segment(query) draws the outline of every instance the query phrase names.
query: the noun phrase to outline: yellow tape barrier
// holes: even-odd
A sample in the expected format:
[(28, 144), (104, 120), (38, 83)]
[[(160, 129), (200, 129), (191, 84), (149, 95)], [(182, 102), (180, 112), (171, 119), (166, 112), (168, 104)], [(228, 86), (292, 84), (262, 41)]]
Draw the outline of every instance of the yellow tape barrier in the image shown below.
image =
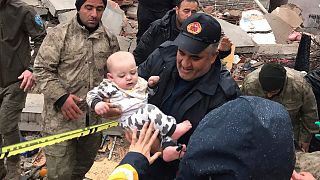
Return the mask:
[(75, 138), (81, 137), (101, 131), (109, 128), (112, 127), (118, 126), (118, 122), (114, 121), (110, 121), (112, 122), (109, 122), (84, 128), (67, 132), (55, 135), (44, 137), (37, 139), (20, 143), (8, 146), (1, 148), (0, 153), (0, 159), (1, 159), (15, 155), (28, 151), (34, 150), (34, 149), (51, 145), (58, 143)]

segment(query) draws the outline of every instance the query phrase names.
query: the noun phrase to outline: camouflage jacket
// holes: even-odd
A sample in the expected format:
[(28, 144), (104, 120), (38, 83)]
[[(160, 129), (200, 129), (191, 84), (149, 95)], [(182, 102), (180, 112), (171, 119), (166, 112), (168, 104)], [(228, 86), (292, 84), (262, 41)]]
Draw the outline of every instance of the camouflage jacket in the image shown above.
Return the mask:
[[(279, 103), (286, 107), (290, 115), (293, 127), (295, 139), (299, 142), (304, 142), (309, 143), (311, 140), (311, 133), (315, 133), (319, 130), (314, 123), (318, 118), (318, 116), (316, 100), (311, 87), (304, 78), (303, 74), (298, 71), (288, 68), (286, 68), (287, 72), (287, 76), (285, 84), (283, 89), (280, 94), (270, 99)], [(260, 70), (260, 68), (245, 76), (246, 77), (241, 88), (243, 95), (256, 96), (262, 97), (266, 98), (259, 81), (258, 77)]]
[(311, 153), (300, 152), (296, 152), (296, 159), (295, 170), (298, 172), (304, 171), (305, 172), (309, 172), (318, 180), (320, 179), (320, 151), (316, 151)]
[(101, 123), (101, 119), (92, 113), (85, 100), (88, 91), (99, 84), (103, 80), (104, 74), (104, 68), (105, 62), (110, 55), (119, 50), (119, 45), (115, 35), (111, 34), (101, 23), (98, 29), (91, 34), (77, 22), (77, 18), (75, 16), (71, 21), (65, 24), (61, 24), (53, 28), (49, 31), (40, 48), (34, 64), (34, 73), (36, 78), (36, 82), (38, 87), (44, 95), (45, 101), (43, 116), (45, 117), (42, 125), (44, 133), (52, 134), (59, 133), (71, 130), (85, 127), (85, 116), (75, 121), (69, 121), (64, 119), (61, 111), (55, 108), (54, 103), (61, 97), (66, 94), (73, 94), (81, 98), (82, 102), (78, 104), (79, 108), (89, 116), (90, 121), (90, 125)]

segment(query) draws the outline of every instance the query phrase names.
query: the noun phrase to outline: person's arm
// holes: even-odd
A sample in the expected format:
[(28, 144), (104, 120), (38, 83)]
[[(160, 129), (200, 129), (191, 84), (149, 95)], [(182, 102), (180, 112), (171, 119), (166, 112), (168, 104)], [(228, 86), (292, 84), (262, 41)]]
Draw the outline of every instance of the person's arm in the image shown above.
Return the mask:
[(153, 142), (156, 140), (160, 130), (153, 131), (153, 122), (149, 126), (146, 122), (140, 132), (139, 138), (137, 140), (137, 132), (135, 129), (131, 135), (127, 130), (126, 132), (126, 136), (131, 136), (131, 144), (129, 150), (127, 154), (122, 160), (117, 168), (113, 172), (109, 177), (108, 180), (128, 180), (129, 177), (133, 177), (134, 180), (139, 179), (139, 175), (146, 173), (149, 166), (151, 164), (159, 157), (161, 153), (159, 152), (155, 153), (151, 157), (150, 152)]
[(222, 59), (230, 55), (231, 53), (231, 47), (233, 44), (229, 38), (224, 35), (224, 37), (223, 35), (219, 44), (218, 51), (219, 49), (219, 59)]
[(32, 41), (34, 41), (34, 52), (28, 67), (28, 68), (17, 78), (22, 80), (22, 82), (20, 87), (22, 90), (23, 88), (25, 92), (30, 89), (31, 89), (34, 84), (34, 78), (32, 73), (33, 71), (33, 67), (34, 59), (41, 44), (46, 34), (45, 28), (43, 23), (39, 15), (36, 14), (35, 10), (31, 7), (25, 7), (26, 9), (26, 13), (22, 27), (23, 31), (29, 36), (30, 36)]
[(157, 47), (155, 40), (155, 36), (159, 36), (157, 29), (157, 24), (159, 24), (155, 22), (153, 23), (152, 23), (145, 33), (141, 36), (139, 43), (138, 42), (137, 46), (133, 52), (133, 54), (135, 58), (137, 66), (138, 66), (145, 61), (148, 57)]
[(61, 53), (64, 41), (63, 37), (58, 35), (62, 33), (56, 32), (57, 29), (50, 32), (45, 38), (40, 48), (35, 60), (34, 67), (34, 73), (38, 86), (43, 94), (54, 102), (55, 106), (58, 103), (61, 108), (56, 110), (60, 110), (66, 120), (74, 120), (78, 118), (84, 114), (79, 108), (76, 103), (76, 101), (82, 101), (79, 97), (69, 93), (61, 83), (59, 79), (58, 70), (60, 63), (60, 53)]
[(319, 128), (315, 125), (315, 123), (318, 119), (318, 112), (316, 100), (314, 94), (310, 85), (305, 81), (304, 80), (303, 93), (303, 104), (301, 110), (301, 116), (303, 128), (301, 130), (300, 135), (301, 133), (300, 138), (302, 142), (303, 143), (299, 145), (307, 152), (308, 152), (308, 148), (312, 137), (312, 133), (316, 133), (319, 132)]

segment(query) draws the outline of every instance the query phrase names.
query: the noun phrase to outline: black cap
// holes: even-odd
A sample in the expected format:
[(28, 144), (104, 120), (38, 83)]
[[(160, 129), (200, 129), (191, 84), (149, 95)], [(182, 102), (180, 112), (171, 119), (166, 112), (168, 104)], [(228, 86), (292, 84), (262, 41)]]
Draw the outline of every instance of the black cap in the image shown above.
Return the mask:
[(285, 82), (286, 76), (286, 69), (281, 65), (277, 63), (269, 63), (263, 65), (259, 74), (259, 81), (264, 91), (270, 91), (279, 90), (283, 88)]
[(198, 54), (206, 48), (211, 44), (216, 43), (220, 41), (221, 33), (221, 27), (218, 21), (211, 16), (203, 13), (196, 13), (189, 17), (183, 22), (180, 33), (174, 41), (174, 44), (178, 46), (179, 48), (180, 49), (185, 50), (192, 54)]
[[(77, 11), (80, 11), (81, 6), (85, 3), (86, 0), (76, 0), (75, 4)], [(107, 0), (102, 0), (103, 3), (106, 8), (107, 5)]]

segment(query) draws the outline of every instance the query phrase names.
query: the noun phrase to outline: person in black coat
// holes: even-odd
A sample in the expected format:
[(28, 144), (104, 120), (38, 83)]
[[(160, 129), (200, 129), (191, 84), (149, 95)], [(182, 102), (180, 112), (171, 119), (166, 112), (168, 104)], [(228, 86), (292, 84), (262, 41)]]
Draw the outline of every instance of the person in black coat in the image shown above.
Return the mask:
[(144, 33), (141, 37), (139, 42), (136, 48), (133, 52), (136, 60), (137, 65), (138, 65), (145, 61), (150, 54), (158, 47), (167, 40), (172, 41), (177, 37), (180, 31), (180, 27), (184, 20), (190, 16), (198, 11), (199, 5), (198, 0), (181, 0), (178, 4), (175, 9), (170, 10), (160, 19), (158, 19), (151, 23)]
[[(305, 180), (311, 180), (306, 176), (300, 177), (300, 175), (294, 171), (295, 157), (293, 138), (293, 132), (290, 117), (285, 107), (278, 103), (263, 98), (251, 96), (242, 96), (226, 103), (220, 107), (211, 111), (203, 118), (191, 137), (187, 149), (186, 155), (182, 158), (176, 178), (176, 180), (236, 180), (243, 180), (247, 179), (260, 180), (267, 180), (271, 179), (280, 180), (288, 180), (292, 177), (298, 177)], [(146, 150), (150, 150), (150, 142), (145, 147), (135, 141), (133, 137), (133, 144), (139, 145), (141, 150), (131, 152), (122, 160), (120, 164), (130, 164), (138, 174), (140, 180), (146, 172), (150, 171), (148, 161), (152, 164), (154, 160), (159, 155), (159, 151), (153, 157)], [(154, 141), (154, 135), (150, 141)], [(150, 134), (145, 137), (151, 137)]]
[[(221, 25), (212, 17), (203, 13), (196, 13), (189, 17), (182, 25), (182, 30), (174, 42), (167, 42), (161, 45), (161, 47), (155, 50), (144, 63), (139, 66), (138, 71), (139, 76), (146, 79), (153, 75), (160, 76), (160, 81), (157, 85), (155, 95), (149, 98), (149, 103), (154, 104), (165, 113), (175, 117), (178, 123), (188, 119), (192, 124), (192, 128), (178, 140), (178, 143), (187, 145), (190, 137), (200, 121), (207, 113), (228, 101), (237, 98), (240, 94), (240, 90), (228, 71), (222, 66), (219, 57), (218, 46), (221, 35)], [(173, 179), (177, 172), (179, 161), (175, 161), (167, 163), (159, 159), (151, 166), (150, 174), (142, 177), (142, 179)]]

